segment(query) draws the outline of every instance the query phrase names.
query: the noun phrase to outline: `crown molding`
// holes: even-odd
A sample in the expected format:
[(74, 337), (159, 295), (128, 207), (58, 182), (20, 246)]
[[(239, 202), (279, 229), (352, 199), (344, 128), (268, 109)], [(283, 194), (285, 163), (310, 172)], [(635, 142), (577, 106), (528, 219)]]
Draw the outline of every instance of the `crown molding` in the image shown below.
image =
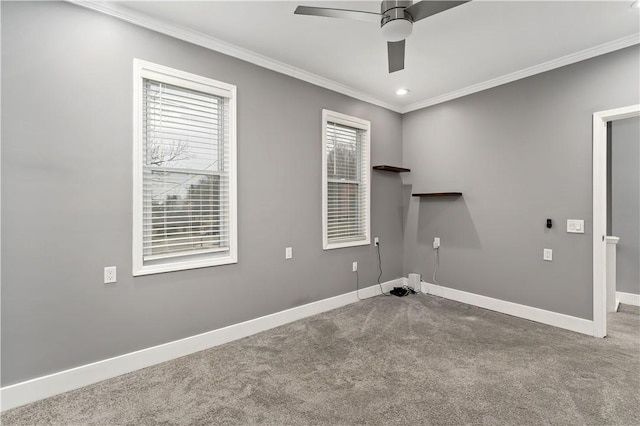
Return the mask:
[(312, 84), (375, 105), (403, 114), (469, 95), (541, 73), (635, 45), (640, 43), (640, 32), (625, 37), (520, 70), (473, 85), (404, 106), (388, 103), (368, 94), (345, 85), (254, 52), (188, 28), (159, 20), (122, 6), (116, 1), (66, 0), (70, 3), (112, 16), (130, 23), (197, 45)]
[(465, 96), (492, 88), (541, 73), (588, 59), (635, 45), (640, 43), (640, 33), (636, 33), (631, 35), (577, 52), (549, 61), (489, 80), (441, 95), (408, 105), (402, 108), (400, 112), (403, 114), (431, 106)]
[(383, 101), (366, 93), (323, 77), (240, 47), (197, 31), (178, 25), (168, 23), (148, 16), (142, 13), (123, 7), (117, 1), (66, 0), (70, 3), (87, 8), (160, 33), (215, 51), (253, 64), (348, 96), (396, 112), (401, 112), (402, 106)]

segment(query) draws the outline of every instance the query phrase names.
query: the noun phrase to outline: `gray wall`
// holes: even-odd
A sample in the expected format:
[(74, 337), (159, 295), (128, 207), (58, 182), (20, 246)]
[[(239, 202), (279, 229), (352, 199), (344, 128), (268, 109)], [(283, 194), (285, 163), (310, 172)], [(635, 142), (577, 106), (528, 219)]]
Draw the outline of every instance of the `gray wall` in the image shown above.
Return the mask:
[(612, 235), (620, 237), (616, 252), (617, 262), (617, 291), (640, 294), (640, 118), (636, 117), (612, 122), (610, 127), (612, 157), (611, 161)]
[[(200, 333), (354, 290), (356, 285), (350, 262), (358, 260), (361, 286), (375, 285), (378, 274), (375, 246), (322, 251), (321, 233), (321, 109), (326, 108), (372, 121), (372, 164), (401, 164), (401, 115), (126, 23), (68, 3), (2, 3), (2, 306), (2, 386)], [(133, 278), (131, 274), (132, 214), (132, 61), (135, 57), (234, 84), (238, 86), (239, 228), (239, 264)], [(399, 175), (373, 172), (372, 234), (381, 238), (383, 281), (402, 276), (402, 184)], [(118, 266), (118, 283), (102, 285), (104, 266)], [(284, 247), (293, 246), (293, 260), (284, 261)]]
[[(591, 318), (591, 113), (638, 102), (638, 46), (402, 116), (374, 106), (66, 3), (2, 3), (2, 277), (2, 386), (200, 333), (356, 289), (350, 262), (358, 261), (362, 286), (376, 283), (377, 259), (374, 246), (326, 251), (321, 250), (321, 108), (326, 108), (372, 121), (372, 164), (405, 165), (413, 170), (404, 176), (373, 172), (372, 233), (382, 241), (383, 281), (418, 271), (430, 282), (435, 258), (431, 245), (434, 236), (442, 237), (440, 283), (450, 287), (585, 318)], [(239, 264), (133, 278), (131, 274), (132, 208), (132, 59), (136, 57), (238, 85), (239, 209)], [(418, 200), (410, 192), (463, 191), (462, 199)], [(586, 235), (564, 233), (566, 218), (585, 218)], [(102, 285), (103, 266), (118, 266), (118, 283)], [(542, 248), (554, 248), (554, 262), (542, 262)], [(293, 246), (294, 259), (284, 261), (285, 246)], [(543, 224), (549, 216), (556, 226), (548, 231)]]
[[(441, 259), (437, 282), (444, 286), (587, 319), (592, 317), (592, 112), (639, 103), (639, 48), (635, 46), (629, 48), (524, 79), (489, 90), (403, 115), (403, 164), (413, 170), (405, 185), (404, 273), (421, 272), (426, 281), (431, 281), (435, 263), (435, 254), (430, 242), (437, 236), (442, 239)], [(464, 196), (456, 199), (420, 199), (409, 196), (411, 192), (462, 191)], [(586, 234), (566, 234), (566, 219), (585, 219)], [(542, 257), (544, 247), (553, 249), (553, 262), (545, 262)], [(545, 227), (546, 218), (554, 219), (554, 227), (550, 230)]]

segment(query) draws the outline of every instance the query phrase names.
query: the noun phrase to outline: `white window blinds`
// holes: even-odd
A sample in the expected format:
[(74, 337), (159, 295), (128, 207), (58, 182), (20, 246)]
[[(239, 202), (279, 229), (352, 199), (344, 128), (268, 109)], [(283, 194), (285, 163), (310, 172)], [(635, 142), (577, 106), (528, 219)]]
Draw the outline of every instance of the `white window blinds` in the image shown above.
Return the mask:
[(167, 67), (134, 59), (134, 146), (133, 275), (141, 275), (228, 264), (237, 262), (237, 237), (236, 88), (232, 85)]
[(344, 120), (334, 120), (328, 115), (325, 124), (325, 198), (325, 248), (334, 248), (369, 242), (369, 156), (368, 129), (344, 124)]
[(228, 209), (229, 202), (228, 155), (228, 112), (224, 98), (144, 78), (143, 111), (144, 162), (143, 221), (143, 253), (145, 261), (172, 256), (225, 250), (229, 248)]

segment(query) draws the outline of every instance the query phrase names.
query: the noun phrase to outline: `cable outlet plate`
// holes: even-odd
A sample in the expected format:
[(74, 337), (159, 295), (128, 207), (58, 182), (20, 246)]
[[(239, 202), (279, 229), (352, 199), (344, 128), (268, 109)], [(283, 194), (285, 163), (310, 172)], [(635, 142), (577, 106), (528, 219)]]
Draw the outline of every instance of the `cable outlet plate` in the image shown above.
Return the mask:
[(379, 245), (379, 239), (378, 237), (374, 237), (374, 245), (377, 246)]
[(440, 246), (440, 239), (439, 237), (435, 237), (433, 243), (433, 247), (434, 249), (438, 249)]
[(352, 265), (352, 272), (356, 272), (358, 270), (358, 266), (357, 262), (353, 262)]

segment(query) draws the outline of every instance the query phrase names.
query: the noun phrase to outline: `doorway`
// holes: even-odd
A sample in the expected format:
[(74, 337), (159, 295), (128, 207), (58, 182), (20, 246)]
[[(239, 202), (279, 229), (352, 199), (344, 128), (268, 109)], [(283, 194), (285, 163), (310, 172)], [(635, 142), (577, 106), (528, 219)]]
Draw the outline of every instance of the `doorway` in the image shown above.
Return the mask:
[(625, 107), (593, 113), (593, 323), (594, 329), (592, 334), (596, 337), (605, 337), (607, 333), (606, 280), (606, 245), (607, 223), (607, 126), (609, 122), (637, 116), (640, 116), (640, 105), (633, 105)]

